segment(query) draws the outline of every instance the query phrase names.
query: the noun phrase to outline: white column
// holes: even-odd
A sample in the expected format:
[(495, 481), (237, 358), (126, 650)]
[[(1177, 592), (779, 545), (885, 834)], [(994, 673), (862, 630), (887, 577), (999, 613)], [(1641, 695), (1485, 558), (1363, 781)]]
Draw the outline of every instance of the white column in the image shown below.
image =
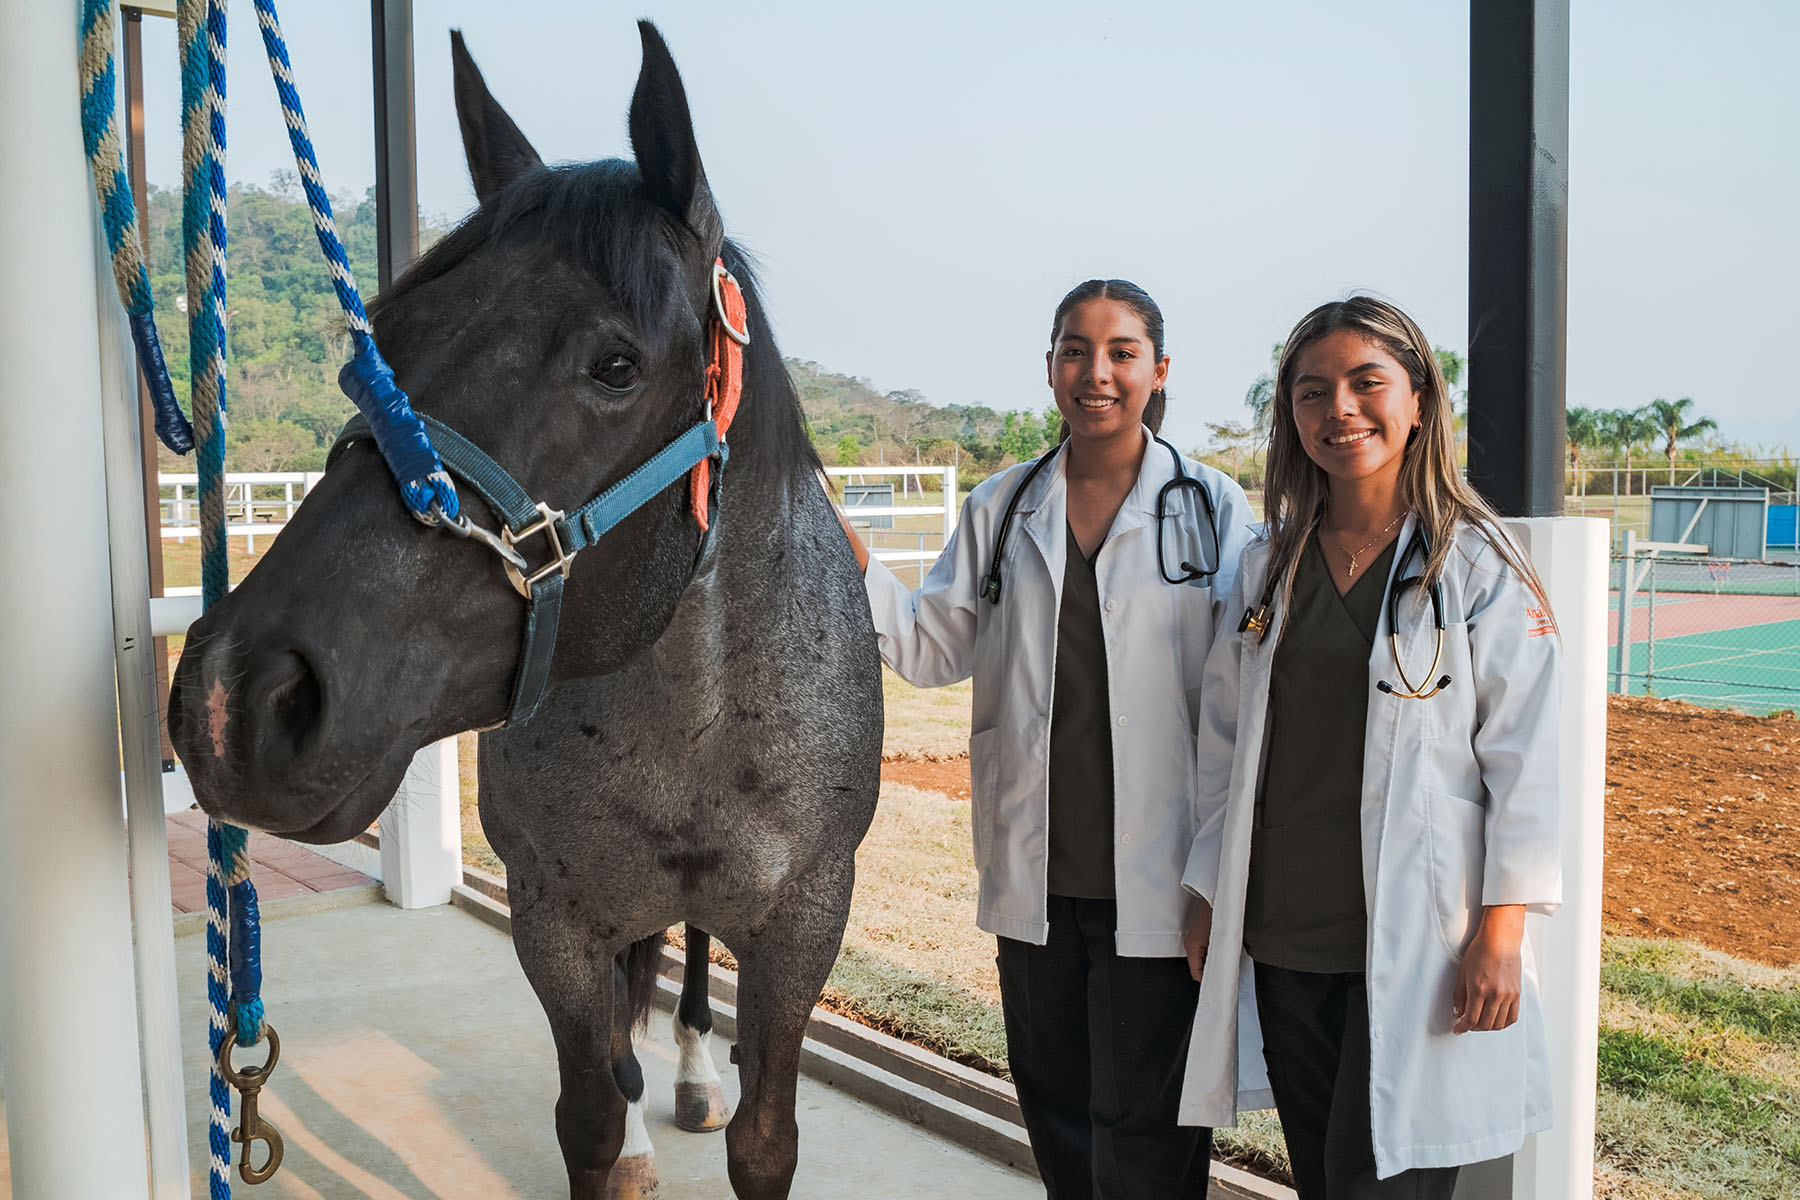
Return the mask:
[(5, 679), (0, 698), (0, 1076), (4, 1078), (11, 1180), (15, 1200), (147, 1196), (146, 1155), (115, 704), (99, 368), (96, 354), (93, 201), (78, 119), (78, 5), (64, 2), (9, 5), (6, 34), (0, 42), (0, 305), (0, 563), (0, 656)]
[(449, 903), (452, 886), (461, 882), (460, 789), (456, 738), (451, 737), (422, 748), (415, 756), (398, 793), (380, 818), (381, 868), (382, 880), (389, 902), (407, 910)]
[(1607, 661), (1608, 522), (1594, 518), (1566, 517), (1511, 520), (1506, 524), (1530, 556), (1551, 599), (1564, 651), (1561, 767), (1564, 904), (1553, 918), (1527, 918), (1545, 1008), (1555, 1125), (1529, 1139), (1516, 1155), (1465, 1170), (1456, 1190), (1456, 1200), (1587, 1200), (1592, 1196), (1601, 933)]
[(160, 1200), (190, 1195), (187, 1126), (171, 896), (171, 876), (166, 832), (154, 638), (151, 628), (138, 373), (125, 312), (117, 297), (113, 272), (96, 215), (96, 279), (112, 581), (114, 656), (128, 831), (129, 880), (152, 1193)]

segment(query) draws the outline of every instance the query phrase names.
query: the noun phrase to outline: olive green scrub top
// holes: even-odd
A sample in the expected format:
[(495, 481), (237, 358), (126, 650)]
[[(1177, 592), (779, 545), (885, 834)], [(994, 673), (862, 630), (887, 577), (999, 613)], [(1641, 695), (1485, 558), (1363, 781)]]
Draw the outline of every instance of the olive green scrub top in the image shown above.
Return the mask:
[(1084, 555), (1070, 527), (1057, 633), (1048, 763), (1049, 819), (1047, 886), (1048, 894), (1085, 899), (1115, 899), (1113, 842), (1114, 812), (1113, 765), (1106, 654), (1094, 559)]
[(1289, 612), (1272, 665), (1265, 738), (1253, 827), (1243, 946), (1255, 961), (1292, 970), (1322, 973), (1351, 973), (1365, 970), (1366, 923), (1360, 817), (1369, 663), (1394, 552), (1392, 543), (1356, 577), (1341, 597), (1315, 539), (1301, 553)]

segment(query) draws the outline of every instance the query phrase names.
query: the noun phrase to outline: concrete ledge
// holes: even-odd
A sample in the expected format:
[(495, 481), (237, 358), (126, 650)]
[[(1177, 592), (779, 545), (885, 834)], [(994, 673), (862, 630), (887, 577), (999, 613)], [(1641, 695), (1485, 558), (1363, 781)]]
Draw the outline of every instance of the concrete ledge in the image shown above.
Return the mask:
[[(802, 1046), (801, 1067), (805, 1074), (965, 1148), (1027, 1174), (1036, 1173), (1013, 1085), (816, 1006)], [(465, 867), (463, 884), (453, 888), (451, 904), (510, 936), (511, 923), (504, 880), (476, 868)], [(1293, 1190), (1214, 1160), (1209, 1200), (1296, 1200)], [(717, 1035), (725, 1041), (736, 1042), (736, 974), (713, 963), (709, 966), (708, 993)], [(672, 1013), (680, 997), (684, 955), (665, 947), (655, 1000), (659, 1009)]]
[[(380, 884), (368, 884), (261, 901), (258, 905), (259, 915), (264, 922), (314, 914), (350, 907), (376, 903), (386, 899)], [(174, 915), (173, 928), (176, 937), (205, 931), (208, 919), (206, 911)]]

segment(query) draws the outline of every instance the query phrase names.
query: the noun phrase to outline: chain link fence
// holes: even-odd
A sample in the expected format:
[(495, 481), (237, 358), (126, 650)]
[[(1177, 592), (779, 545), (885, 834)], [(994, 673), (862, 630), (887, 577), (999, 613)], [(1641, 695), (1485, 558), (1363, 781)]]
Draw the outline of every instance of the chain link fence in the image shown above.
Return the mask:
[(1613, 692), (1648, 695), (1759, 714), (1800, 709), (1800, 563), (1776, 561), (1651, 554), (1613, 555), (1612, 633), (1609, 665)]

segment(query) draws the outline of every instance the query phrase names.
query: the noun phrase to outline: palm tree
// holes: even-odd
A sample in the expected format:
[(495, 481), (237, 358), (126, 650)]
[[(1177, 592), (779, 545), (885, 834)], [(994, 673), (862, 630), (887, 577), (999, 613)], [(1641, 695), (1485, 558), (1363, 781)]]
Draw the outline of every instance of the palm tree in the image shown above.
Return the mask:
[(1571, 472), (1576, 474), (1580, 494), (1585, 494), (1585, 481), (1580, 475), (1580, 456), (1583, 449), (1598, 445), (1601, 439), (1601, 412), (1583, 407), (1567, 407), (1565, 415), (1565, 433)]
[(1671, 485), (1675, 483), (1675, 459), (1678, 442), (1717, 430), (1717, 422), (1708, 416), (1687, 424), (1682, 424), (1694, 401), (1687, 396), (1672, 402), (1662, 398), (1653, 400), (1644, 412), (1654, 425), (1657, 434), (1665, 439), (1664, 451), (1669, 465)]
[(1270, 357), (1270, 371), (1257, 377), (1245, 395), (1245, 403), (1252, 413), (1252, 429), (1260, 438), (1269, 432), (1272, 415), (1272, 407), (1275, 397), (1275, 376), (1278, 369), (1284, 343), (1273, 344)]
[(1459, 455), (1466, 440), (1467, 428), (1467, 390), (1458, 388), (1465, 377), (1467, 366), (1466, 358), (1454, 351), (1441, 347), (1434, 347), (1434, 354), (1449, 392), (1448, 399), (1452, 410), (1453, 434)]
[[(1600, 414), (1602, 435), (1607, 442), (1624, 455), (1626, 472), (1626, 494), (1630, 495), (1630, 473), (1633, 454), (1637, 447), (1653, 439), (1660, 431), (1643, 408), (1609, 410)], [(1616, 484), (1613, 493), (1618, 494)]]

